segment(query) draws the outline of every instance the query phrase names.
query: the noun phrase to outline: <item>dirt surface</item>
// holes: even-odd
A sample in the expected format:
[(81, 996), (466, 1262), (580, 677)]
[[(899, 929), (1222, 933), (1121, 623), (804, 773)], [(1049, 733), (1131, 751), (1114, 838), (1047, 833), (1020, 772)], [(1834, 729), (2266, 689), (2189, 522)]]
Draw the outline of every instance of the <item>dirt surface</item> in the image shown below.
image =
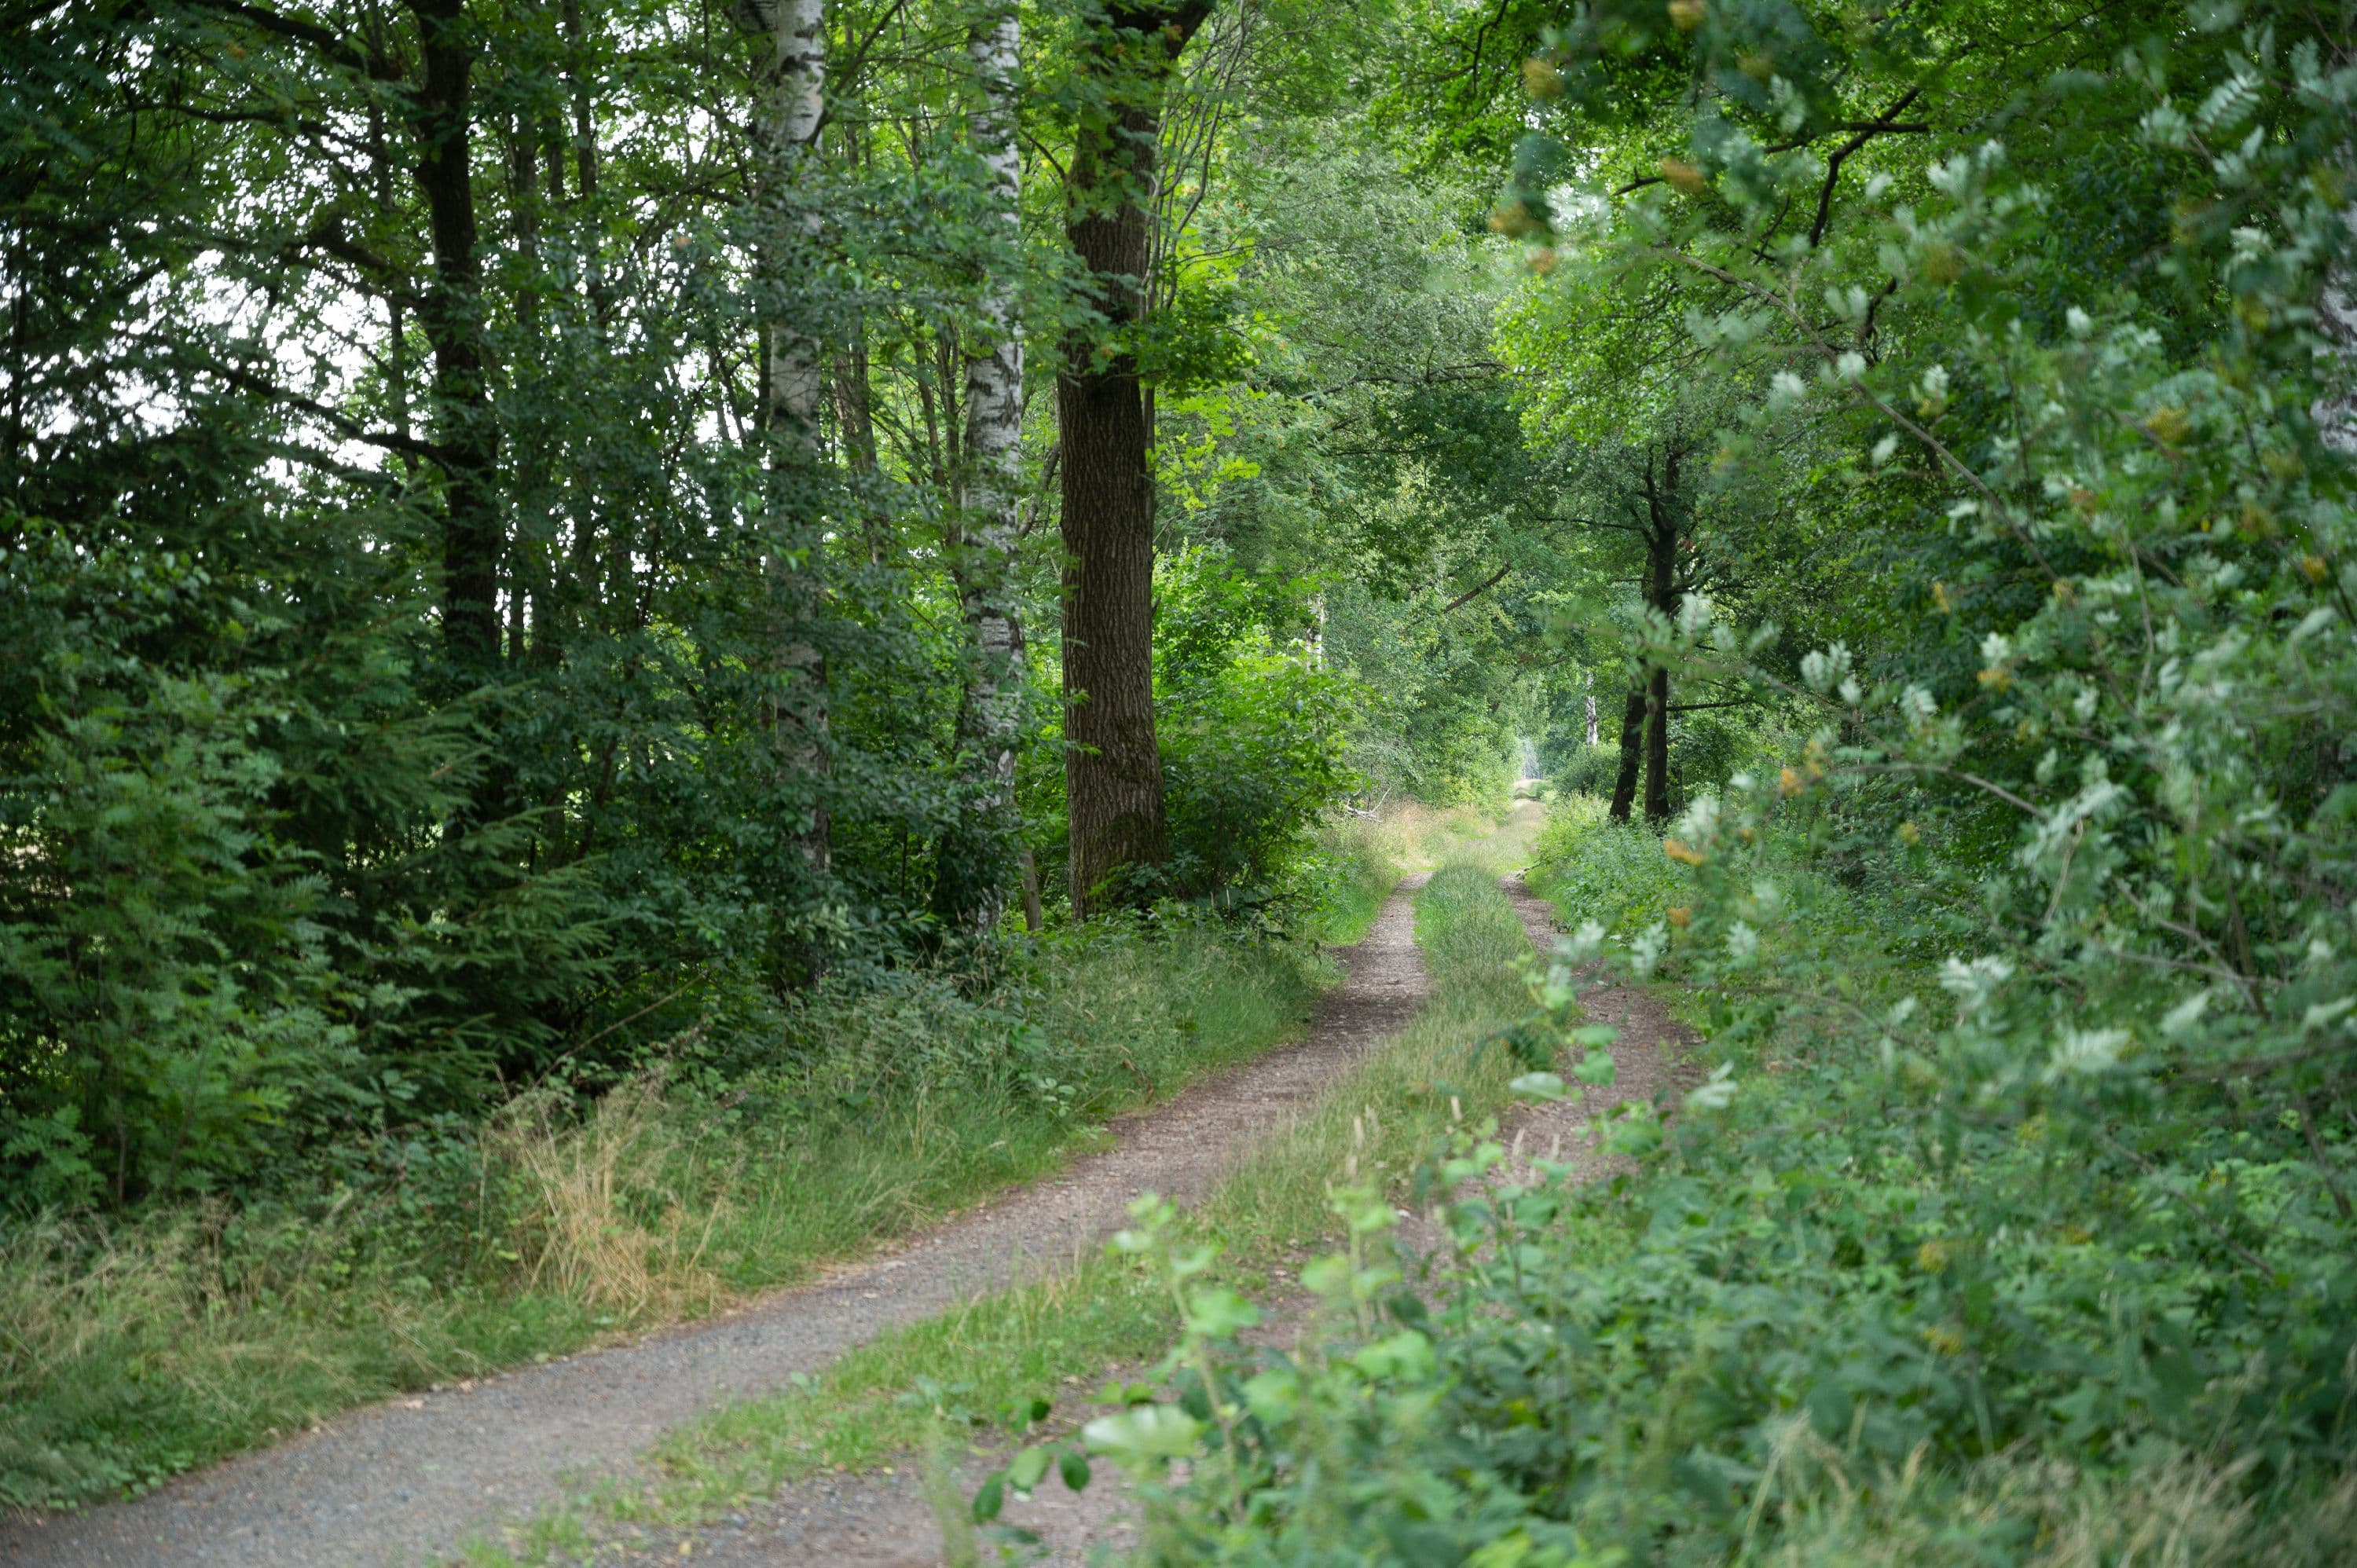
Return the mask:
[[(1123, 1223), (1129, 1200), (1146, 1188), (1183, 1200), (1201, 1195), (1254, 1140), (1312, 1106), (1320, 1089), (1411, 1018), (1426, 993), (1407, 899), (1413, 878), (1386, 905), (1365, 940), (1343, 956), (1347, 976), (1301, 1040), (1212, 1076), (1166, 1104), (1116, 1121), (1112, 1148), (1079, 1159), (1055, 1176), (988, 1200), (931, 1232), (720, 1318), (661, 1336), (358, 1412), (309, 1435), (180, 1479), (138, 1500), (75, 1515), (0, 1520), (0, 1563), (10, 1568), (377, 1568), (444, 1561), (467, 1539), (558, 1500), (561, 1479), (614, 1474), (662, 1434), (727, 1398), (762, 1393), (822, 1367), (877, 1333), (1064, 1265)], [(931, 1563), (932, 1537), (909, 1557), (891, 1533), (915, 1498), (906, 1477), (837, 1480), (771, 1505), (759, 1529), (749, 1520), (705, 1535), (694, 1560), (782, 1564)], [(890, 1508), (867, 1507), (868, 1494), (900, 1499)]]
[[(792, 1486), (719, 1524), (694, 1530), (652, 1530), (629, 1542), (614, 1542), (606, 1562), (642, 1568), (683, 1560), (721, 1568), (787, 1568), (837, 1563), (848, 1568), (937, 1568), (942, 1561), (941, 1531), (920, 1474), (904, 1466), (894, 1474), (826, 1478)], [(1617, 1026), (1615, 1082), (1586, 1092), (1587, 1099), (1525, 1108), (1505, 1128), (1514, 1156), (1491, 1180), (1527, 1179), (1533, 1156), (1566, 1159), (1581, 1181), (1610, 1174), (1620, 1164), (1590, 1141), (1592, 1118), (1621, 1101), (1660, 1099), (1664, 1110), (1689, 1075), (1678, 1064), (1687, 1036), (1656, 1001), (1635, 988), (1599, 986), (1582, 993), (1588, 1021)], [(1035, 1568), (1078, 1568), (1117, 1561), (1136, 1538), (1121, 1486), (1103, 1469), (1086, 1492), (1075, 1495), (1051, 1477), (1028, 1499), (1009, 1496), (1001, 1521), (1036, 1535)], [(1556, 940), (1555, 912), (1514, 874), (1501, 882), (1537, 951), (1547, 955)], [(1288, 1346), (1307, 1326), (1307, 1302), (1275, 1311), (1249, 1339)], [(1413, 1253), (1440, 1243), (1440, 1231), (1423, 1219), (1406, 1219), (1400, 1239)], [(977, 1463), (963, 1466), (952, 1477), (958, 1500), (970, 1496), (985, 1469)], [(1513, 828), (1530, 829), (1540, 809), (1534, 801), (1518, 804)]]
[[(1652, 997), (1636, 987), (1595, 983), (1582, 989), (1579, 999), (1587, 1023), (1612, 1026), (1620, 1031), (1612, 1048), (1616, 1069), (1612, 1085), (1581, 1089), (1579, 1096), (1524, 1110), (1506, 1124), (1511, 1158), (1501, 1174), (1506, 1180), (1527, 1181), (1531, 1158), (1563, 1159), (1573, 1166), (1573, 1180), (1588, 1181), (1624, 1166), (1593, 1144), (1593, 1119), (1622, 1102), (1652, 1101), (1665, 1112), (1674, 1109), (1674, 1097), (1695, 1079), (1680, 1061), (1692, 1036)], [(1519, 874), (1503, 879), (1502, 886), (1541, 955), (1552, 953), (1556, 938), (1555, 908), (1531, 891)]]

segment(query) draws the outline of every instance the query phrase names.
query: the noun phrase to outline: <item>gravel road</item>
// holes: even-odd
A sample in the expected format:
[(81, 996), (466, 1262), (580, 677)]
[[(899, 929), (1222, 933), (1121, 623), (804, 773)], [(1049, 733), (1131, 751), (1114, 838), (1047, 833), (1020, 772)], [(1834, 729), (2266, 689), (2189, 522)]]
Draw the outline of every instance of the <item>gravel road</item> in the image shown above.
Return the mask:
[[(1063, 1265), (1123, 1223), (1128, 1201), (1146, 1188), (1183, 1200), (1206, 1191), (1238, 1152), (1275, 1124), (1308, 1109), (1324, 1085), (1412, 1016), (1426, 993), (1406, 890), (1389, 901), (1366, 940), (1345, 955), (1347, 976), (1302, 1039), (1208, 1079), (1168, 1103), (1115, 1122), (1113, 1147), (1077, 1160), (1057, 1176), (978, 1205), (930, 1233), (720, 1318), (646, 1339), (358, 1412), (306, 1436), (182, 1478), (137, 1500), (74, 1515), (0, 1520), (0, 1563), (13, 1568), (392, 1568), (443, 1561), (472, 1534), (557, 1500), (561, 1480), (614, 1473), (665, 1433), (722, 1401), (774, 1390), (882, 1331)], [(839, 1531), (829, 1545), (758, 1558), (770, 1563), (859, 1563), (927, 1560), (869, 1555)]]
[[(723, 1522), (694, 1530), (654, 1530), (637, 1539), (610, 1541), (597, 1562), (619, 1568), (649, 1568), (685, 1561), (724, 1568), (937, 1568), (942, 1561), (940, 1530), (916, 1473), (905, 1465), (890, 1475), (821, 1477), (790, 1486)], [(1598, 1112), (1623, 1101), (1664, 1098), (1692, 1076), (1678, 1060), (1688, 1036), (1654, 1000), (1634, 988), (1598, 986), (1582, 995), (1589, 1019), (1619, 1026), (1616, 1082), (1587, 1100), (1524, 1108), (1505, 1129), (1517, 1156), (1491, 1178), (1498, 1183), (1528, 1176), (1528, 1159), (1539, 1154), (1568, 1160), (1580, 1181), (1610, 1174), (1620, 1164), (1592, 1144), (1589, 1122)], [(1117, 1477), (1103, 1472), (1087, 1492), (1075, 1495), (1051, 1478), (1029, 1498), (1009, 1498), (1003, 1521), (1032, 1531), (1040, 1542), (1034, 1568), (1074, 1568), (1118, 1559), (1135, 1539)], [(1394, 940), (1407, 940), (1404, 900), (1395, 899), (1383, 918), (1403, 921), (1397, 938), (1379, 925), (1337, 1004), (1345, 1005), (1361, 983), (1389, 985)], [(1538, 952), (1553, 951), (1555, 909), (1514, 875), (1501, 884)], [(1253, 1336), (1272, 1343), (1290, 1339), (1302, 1325), (1302, 1314), (1281, 1311)], [(1441, 1243), (1437, 1230), (1420, 1219), (1403, 1222), (1402, 1240), (1413, 1252)], [(958, 1477), (964, 1496), (979, 1479), (979, 1469)]]

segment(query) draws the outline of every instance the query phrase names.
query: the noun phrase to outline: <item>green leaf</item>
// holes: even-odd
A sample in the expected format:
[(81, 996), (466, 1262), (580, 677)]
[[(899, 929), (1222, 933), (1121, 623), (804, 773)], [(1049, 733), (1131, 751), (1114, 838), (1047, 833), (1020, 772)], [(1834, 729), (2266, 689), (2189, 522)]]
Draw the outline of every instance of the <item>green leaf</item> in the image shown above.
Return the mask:
[(1236, 1293), (1224, 1288), (1198, 1292), (1189, 1300), (1186, 1328), (1189, 1334), (1207, 1338), (1226, 1339), (1263, 1320), (1258, 1308)]
[(1006, 1471), (1007, 1481), (1017, 1491), (1027, 1494), (1035, 1488), (1047, 1473), (1050, 1458), (1049, 1450), (1039, 1446), (1030, 1446), (1019, 1452), (1008, 1465)]
[(1517, 1095), (1538, 1101), (1550, 1101), (1563, 1099), (1566, 1087), (1561, 1077), (1552, 1072), (1534, 1072), (1520, 1076), (1512, 1081), (1509, 1089)]
[(1089, 1422), (1082, 1430), (1082, 1440), (1089, 1452), (1111, 1457), (1131, 1469), (1154, 1468), (1169, 1460), (1193, 1454), (1203, 1424), (1171, 1404), (1148, 1404)]

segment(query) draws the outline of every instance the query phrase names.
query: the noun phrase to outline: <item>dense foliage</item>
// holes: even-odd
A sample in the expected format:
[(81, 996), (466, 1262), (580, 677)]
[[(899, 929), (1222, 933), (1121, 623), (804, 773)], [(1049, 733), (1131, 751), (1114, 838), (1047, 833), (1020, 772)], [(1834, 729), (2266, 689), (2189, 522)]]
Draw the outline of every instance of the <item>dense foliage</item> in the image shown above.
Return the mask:
[[(1069, 918), (1059, 606), (1057, 377), (1097, 317), (1060, 225), (1052, 180), (1094, 103), (1088, 5), (1027, 12), (1014, 189), (993, 183), (987, 98), (968, 47), (1002, 18), (988, 5), (832, 7), (816, 140), (780, 151), (763, 36), (724, 5), (171, 2), (15, 7), (6, 31), (0, 273), (9, 329), (0, 514), (0, 1173), (17, 1214), (307, 1186), (319, 1152), (475, 1118), (554, 1071), (588, 1094), (624, 1081), (686, 1029), (774, 1040), (811, 984), (897, 987), (912, 970), (998, 971), (987, 949), (1016, 926)], [(1496, 775), (1520, 710), (1439, 690), (1462, 669), (1413, 592), (1448, 568), (1425, 538), (1386, 547), (1402, 566), (1370, 597), (1333, 546), (1336, 501), (1395, 482), (1396, 460), (1347, 450), (1352, 421), (1397, 420), (1395, 378), (1432, 353), (1480, 352), (1480, 301), (1399, 321), (1335, 273), (1368, 191), (1336, 181), (1325, 142), (1348, 85), (1283, 14), (1214, 16), (1171, 85), (1151, 297), (1137, 351), (1154, 399), (1161, 569), (1152, 674), (1169, 827), (1165, 860), (1125, 874), (1128, 896), (1262, 911), (1300, 903), (1316, 830), (1363, 781), (1448, 800)], [(1386, 263), (1403, 290), (1472, 269), (1445, 194), (1381, 163), (1377, 184), (1402, 224)], [(1008, 468), (977, 478), (974, 371), (1015, 310), (1032, 346)], [(1389, 716), (1451, 703), (1403, 749), (1373, 743)]]
[[(2357, 1139), (2348, 734), (2357, 686), (2349, 302), (2357, 69), (2347, 12), (2231, 5), (1852, 12), (1694, 4), (1502, 8), (1490, 20), (1522, 44), (1527, 138), (1499, 223), (1526, 239), (1543, 279), (1504, 320), (1536, 442), (1570, 438), (1674, 524), (1675, 590), (1623, 618), (1632, 658), (1747, 705), (1717, 768), (1687, 774), (1684, 813), (1651, 832), (1609, 821), (1604, 800), (1565, 799), (1540, 852), (1569, 936), (1533, 991), (1561, 1061), (1523, 1087), (1555, 1098), (1614, 1070), (1576, 998), (1598, 963), (1684, 998), (1708, 1035), (1674, 1103), (1624, 1108), (1593, 1128), (1621, 1172), (1582, 1187), (1567, 1164), (1512, 1175), (1498, 1143), (1462, 1138), (1425, 1168), (1447, 1239), (1412, 1289), (1393, 1260), (1388, 1195), (1338, 1187), (1352, 1250), (1304, 1275), (1329, 1304), (1328, 1326), (1297, 1357), (1237, 1349), (1243, 1304), (1198, 1291), (1168, 1402), (1103, 1419), (1087, 1439), (1146, 1486), (1149, 1562), (1248, 1563), (2330, 1563), (2355, 1552)], [(1673, 457), (1708, 464), (1682, 503)]]

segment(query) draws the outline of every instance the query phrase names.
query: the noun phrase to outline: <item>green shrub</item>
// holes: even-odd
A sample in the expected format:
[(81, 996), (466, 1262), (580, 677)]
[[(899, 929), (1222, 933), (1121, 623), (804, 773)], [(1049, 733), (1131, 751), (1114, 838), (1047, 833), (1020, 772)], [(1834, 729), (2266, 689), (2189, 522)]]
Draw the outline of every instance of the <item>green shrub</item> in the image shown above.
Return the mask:
[[(1381, 1194), (1339, 1187), (1353, 1251), (1304, 1273), (1329, 1303), (1322, 1329), (1297, 1359), (1236, 1348), (1237, 1312), (1206, 1307), (1172, 1367), (1168, 1403), (1092, 1429), (1095, 1449), (1146, 1484), (1146, 1562), (1163, 1564), (2326, 1563), (2357, 1555), (2357, 784), (2341, 737), (2357, 729), (2357, 435), (2343, 313), (2357, 234), (2348, 220), (2347, 131), (2357, 78), (2309, 36), (2316, 18), (2266, 6), (2195, 14), (2040, 90), (2080, 117), (2009, 130), (2045, 156), (2025, 175), (2004, 145), (1975, 139), (1823, 245), (1766, 242), (1793, 199), (1820, 190), (1820, 166), (1773, 163), (1716, 95), (1691, 144), (1710, 202), (1641, 197), (1593, 243), (1616, 247), (1630, 287), (1689, 261), (1711, 270), (1695, 352), (1731, 378), (1770, 372), (1741, 356), (1788, 326), (1759, 404), (1732, 411), (1720, 463), (1737, 472), (1821, 420), (1855, 446), (1846, 481), (1919, 521), (1910, 558), (1943, 575), (1893, 590), (1848, 621), (1876, 639), (1778, 662), (1773, 629), (1716, 625), (1713, 605), (1647, 623), (1648, 655), (1806, 714), (1803, 745), (1700, 794), (1663, 835), (1598, 822), (1591, 805), (1557, 812), (1541, 852), (1574, 935), (1556, 954), (1532, 1027), (1568, 1045), (1594, 1040), (1572, 1009), (1582, 974), (1598, 965), (1639, 984), (1673, 981), (1708, 1031), (1696, 1082), (1666, 1120), (1626, 1107), (1595, 1133), (1618, 1172), (1584, 1187), (1569, 1170), (1507, 1179), (1499, 1149), (1469, 1138), (1435, 1153), (1451, 1246), (1410, 1290), (1376, 1240), (1395, 1217)], [(1800, 103), (1861, 34), (1810, 32), (1799, 12), (1713, 8), (1691, 42), (1665, 33), (1656, 7), (1605, 5), (1553, 41), (1566, 99), (1659, 69), (1639, 44), (1695, 52), (1769, 47)], [(2154, 277), (2151, 295), (2105, 288), (2072, 260), (2067, 194), (2097, 188)], [(2104, 124), (2145, 143), (2137, 181), (2108, 184)], [(1864, 354), (1869, 298), (1910, 324)], [(1566, 178), (1557, 158), (1525, 160), (1530, 178)]]

